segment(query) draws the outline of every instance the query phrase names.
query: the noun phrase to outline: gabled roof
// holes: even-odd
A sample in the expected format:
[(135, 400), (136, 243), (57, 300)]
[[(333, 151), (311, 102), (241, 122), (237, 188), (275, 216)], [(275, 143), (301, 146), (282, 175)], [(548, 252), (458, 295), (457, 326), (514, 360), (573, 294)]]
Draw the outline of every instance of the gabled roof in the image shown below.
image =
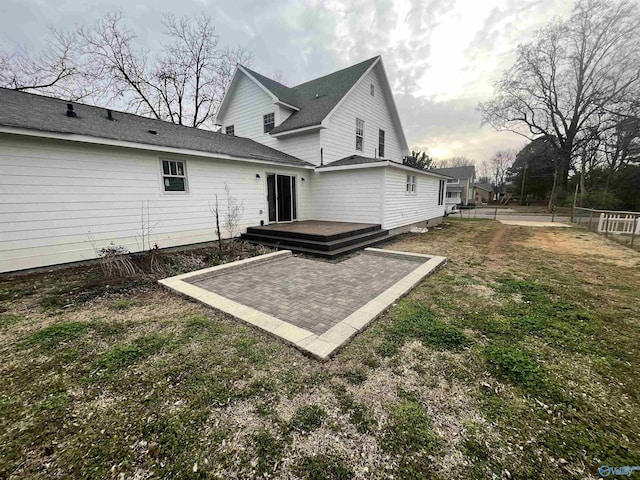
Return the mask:
[(455, 179), (460, 179), (473, 178), (475, 173), (475, 167), (472, 165), (468, 166), (434, 169), (433, 172), (440, 173)]
[(338, 108), (345, 99), (350, 91), (355, 87), (365, 74), (374, 68), (379, 68), (381, 87), (389, 102), (390, 114), (398, 133), (403, 152), (408, 150), (406, 139), (388, 79), (385, 73), (381, 57), (377, 56), (346, 68), (293, 87), (288, 87), (246, 67), (238, 65), (228, 89), (218, 111), (218, 118), (222, 117), (225, 112), (236, 83), (243, 74), (251, 80), (273, 99), (274, 103), (282, 105), (294, 111), (288, 118), (270, 131), (270, 135), (277, 136), (300, 131), (326, 128), (325, 120)]
[(365, 61), (322, 77), (298, 85), (290, 89), (296, 97), (296, 105), (301, 109), (287, 118), (284, 122), (272, 130), (272, 134), (318, 125), (326, 118), (363, 75), (381, 57), (375, 57)]
[[(108, 119), (106, 109), (79, 103), (12, 90), (0, 88), (0, 132), (3, 127), (9, 127), (61, 134), (79, 135), (160, 147), (167, 147), (223, 155), (245, 160), (249, 159), (292, 166), (311, 167), (309, 163), (249, 139), (180, 125), (127, 113), (112, 111), (113, 120)], [(68, 103), (72, 103), (76, 116), (70, 118), (66, 113)]]
[(493, 187), (491, 184), (487, 183), (476, 183), (475, 182), (474, 187), (493, 193)]
[(240, 66), (245, 72), (249, 74), (265, 88), (271, 92), (278, 100), (294, 107), (299, 108), (297, 97), (293, 89), (267, 77), (244, 66)]

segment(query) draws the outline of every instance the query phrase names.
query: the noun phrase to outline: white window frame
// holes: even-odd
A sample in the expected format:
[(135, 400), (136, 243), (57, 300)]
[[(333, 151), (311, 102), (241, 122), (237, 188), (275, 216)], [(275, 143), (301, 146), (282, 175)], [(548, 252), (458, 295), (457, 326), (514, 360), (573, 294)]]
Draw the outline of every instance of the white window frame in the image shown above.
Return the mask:
[[(187, 162), (184, 160), (180, 160), (165, 158), (160, 158), (159, 165), (160, 176), (161, 182), (161, 190), (164, 195), (189, 195), (189, 187), (187, 167)], [(165, 178), (184, 178), (184, 191), (166, 191)], [(171, 162), (178, 163), (182, 164), (183, 175), (175, 174), (171, 174)], [(164, 173), (164, 162), (169, 162), (169, 166), (170, 172), (168, 175)], [(177, 172), (177, 166), (176, 169)]]
[[(235, 135), (235, 127), (233, 123), (232, 125), (230, 125), (226, 126), (225, 130), (225, 134), (230, 135)], [(231, 134), (230, 132), (231, 130)]]
[(446, 183), (449, 184), (459, 184), (459, 179), (447, 179)]
[[(355, 148), (357, 152), (358, 151), (364, 152), (364, 120), (357, 118), (356, 119), (356, 144)], [(357, 147), (360, 146), (360, 148)]]
[(380, 129), (379, 128), (378, 149), (378, 155), (381, 159), (385, 157), (385, 153), (386, 145), (385, 147), (386, 139), (386, 134), (384, 130)]
[(408, 174), (406, 177), (406, 184), (405, 193), (408, 195), (416, 195), (417, 193), (417, 177), (416, 175)]
[[(271, 113), (264, 114), (263, 117), (263, 131), (264, 133), (268, 133), (275, 128), (275, 112), (269, 112)], [(267, 117), (272, 117), (273, 121), (274, 122), (271, 122), (267, 123)], [(267, 131), (267, 125), (274, 125), (269, 129)]]

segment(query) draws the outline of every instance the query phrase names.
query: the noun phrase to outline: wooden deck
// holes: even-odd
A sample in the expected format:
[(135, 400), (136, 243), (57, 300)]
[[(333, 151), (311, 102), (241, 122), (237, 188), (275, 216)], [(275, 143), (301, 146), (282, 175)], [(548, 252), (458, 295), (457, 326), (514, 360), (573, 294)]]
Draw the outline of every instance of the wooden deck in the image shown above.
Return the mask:
[(387, 230), (382, 230), (379, 224), (341, 222), (310, 220), (297, 222), (276, 224), (263, 226), (249, 227), (242, 238), (250, 242), (262, 244), (274, 248), (289, 249), (295, 251), (329, 258), (333, 258), (383, 241), (389, 237)]
[(252, 231), (258, 231), (278, 233), (293, 233), (318, 236), (331, 236), (355, 232), (363, 230), (374, 229), (380, 226), (375, 224), (359, 223), (341, 222), (310, 220), (287, 223), (272, 224), (259, 227), (252, 227)]

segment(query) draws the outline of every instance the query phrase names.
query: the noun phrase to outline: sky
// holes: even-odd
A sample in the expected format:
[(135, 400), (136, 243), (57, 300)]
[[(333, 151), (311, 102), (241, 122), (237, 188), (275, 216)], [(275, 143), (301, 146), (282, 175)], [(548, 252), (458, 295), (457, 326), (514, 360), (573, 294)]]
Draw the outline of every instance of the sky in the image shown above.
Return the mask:
[(510, 132), (498, 132), (489, 126), (483, 126), (476, 105), (491, 98), (494, 83), (513, 62), (516, 46), (534, 39), (535, 31), (556, 17), (567, 17), (574, 2), (570, 0), (279, 0), (134, 0), (3, 0), (0, 4), (0, 43), (4, 48), (25, 47), (30, 53), (37, 54), (47, 40), (47, 26), (63, 30), (94, 22), (109, 12), (123, 12), (127, 26), (136, 32), (138, 45), (152, 50), (162, 43), (161, 19), (164, 13), (192, 16), (203, 12), (212, 17), (222, 45), (242, 45), (254, 53), (254, 69), (268, 76), (280, 72), (292, 86), (375, 56), (381, 55), (393, 92), (409, 145), (427, 147), (435, 159), (464, 156), (477, 163), (487, 160), (499, 149), (523, 147), (527, 140)]

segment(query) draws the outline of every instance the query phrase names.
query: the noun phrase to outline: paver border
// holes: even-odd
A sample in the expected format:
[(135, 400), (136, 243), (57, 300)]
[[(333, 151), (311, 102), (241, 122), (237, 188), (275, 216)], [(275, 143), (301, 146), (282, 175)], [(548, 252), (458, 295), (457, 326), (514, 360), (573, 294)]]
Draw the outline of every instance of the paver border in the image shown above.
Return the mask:
[(374, 248), (365, 248), (365, 254), (386, 256), (414, 260), (422, 264), (383, 292), (322, 334), (318, 335), (300, 327), (187, 282), (186, 279), (195, 280), (221, 274), (269, 261), (277, 261), (291, 256), (292, 252), (288, 250), (279, 251), (159, 280), (158, 283), (168, 289), (193, 299), (208, 306), (226, 313), (244, 322), (259, 328), (277, 337), (320, 360), (326, 361), (358, 333), (362, 331), (401, 297), (405, 295), (425, 278), (447, 262), (447, 257), (420, 254)]

